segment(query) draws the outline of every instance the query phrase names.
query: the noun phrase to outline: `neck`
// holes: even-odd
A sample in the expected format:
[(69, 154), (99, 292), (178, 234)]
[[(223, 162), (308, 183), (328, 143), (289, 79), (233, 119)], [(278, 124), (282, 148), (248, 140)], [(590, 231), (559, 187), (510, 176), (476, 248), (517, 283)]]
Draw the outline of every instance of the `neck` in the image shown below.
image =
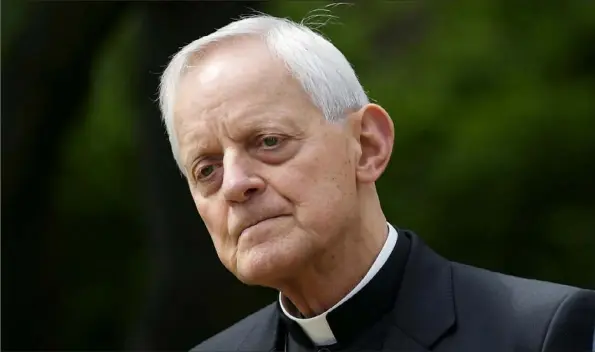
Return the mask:
[(321, 314), (335, 305), (344, 297), (363, 279), (381, 250), (386, 240), (388, 233), (386, 221), (381, 209), (379, 201), (374, 191), (374, 198), (369, 202), (362, 202), (358, 224), (350, 223), (345, 229), (345, 233), (339, 234), (338, 239), (332, 246), (319, 255), (302, 271), (279, 287), (285, 298), (289, 300), (302, 316), (311, 317)]

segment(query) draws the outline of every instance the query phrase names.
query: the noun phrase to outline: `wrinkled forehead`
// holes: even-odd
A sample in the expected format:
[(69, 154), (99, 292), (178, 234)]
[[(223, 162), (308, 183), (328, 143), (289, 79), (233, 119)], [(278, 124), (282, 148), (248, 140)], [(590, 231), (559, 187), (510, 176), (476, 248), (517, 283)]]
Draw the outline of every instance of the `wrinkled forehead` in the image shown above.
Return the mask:
[(234, 42), (212, 48), (205, 54), (195, 59), (179, 83), (174, 111), (174, 125), (181, 149), (190, 144), (196, 144), (205, 136), (222, 134), (249, 128), (253, 125), (262, 126), (276, 124), (306, 124), (308, 117), (313, 116), (322, 120), (322, 114), (314, 105), (297, 80), (293, 78), (280, 60), (272, 56), (264, 44), (255, 40), (247, 41)]
[(191, 102), (205, 102), (210, 101), (211, 96), (215, 95), (221, 100), (228, 99), (240, 94), (244, 94), (257, 90), (278, 85), (285, 78), (283, 65), (271, 55), (265, 45), (261, 41), (251, 38), (241, 40), (229, 41), (213, 44), (191, 58), (176, 88), (176, 98), (174, 104), (176, 112)]
[(290, 106), (299, 101), (301, 106), (310, 102), (310, 98), (303, 90), (298, 81), (293, 78), (283, 62), (272, 54), (264, 43), (259, 39), (249, 37), (221, 42), (209, 47), (191, 60), (188, 68), (181, 78), (177, 87), (174, 105), (174, 120), (184, 118), (189, 115), (196, 115), (197, 110), (203, 111), (232, 106), (236, 102), (251, 105), (281, 103)]

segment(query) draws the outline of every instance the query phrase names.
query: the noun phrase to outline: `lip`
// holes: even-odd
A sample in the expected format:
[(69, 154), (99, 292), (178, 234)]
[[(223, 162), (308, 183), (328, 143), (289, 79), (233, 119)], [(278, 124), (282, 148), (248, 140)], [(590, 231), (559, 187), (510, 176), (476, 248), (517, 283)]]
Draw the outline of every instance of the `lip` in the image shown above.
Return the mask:
[(251, 224), (240, 231), (240, 236), (250, 229), (259, 224), (266, 221), (274, 219), (289, 216), (285, 214), (280, 214), (282, 215), (278, 215), (270, 217), (265, 218), (260, 220), (256, 222)]

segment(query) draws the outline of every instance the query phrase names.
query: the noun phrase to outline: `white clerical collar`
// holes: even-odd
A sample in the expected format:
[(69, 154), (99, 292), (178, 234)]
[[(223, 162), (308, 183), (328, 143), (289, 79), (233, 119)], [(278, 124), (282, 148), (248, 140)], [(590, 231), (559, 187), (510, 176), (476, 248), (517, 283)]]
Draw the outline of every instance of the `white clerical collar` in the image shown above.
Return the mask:
[(320, 315), (310, 318), (295, 318), (284, 306), (282, 293), (279, 294), (279, 300), (280, 306), (286, 316), (297, 323), (311, 340), (316, 345), (320, 346), (333, 344), (337, 342), (335, 337), (326, 318), (327, 314), (341, 305), (362, 289), (378, 272), (386, 262), (395, 247), (398, 238), (398, 234), (396, 230), (393, 226), (387, 223), (388, 229), (388, 235), (386, 241), (376, 259), (365, 276), (352, 291), (351, 291), (335, 305)]

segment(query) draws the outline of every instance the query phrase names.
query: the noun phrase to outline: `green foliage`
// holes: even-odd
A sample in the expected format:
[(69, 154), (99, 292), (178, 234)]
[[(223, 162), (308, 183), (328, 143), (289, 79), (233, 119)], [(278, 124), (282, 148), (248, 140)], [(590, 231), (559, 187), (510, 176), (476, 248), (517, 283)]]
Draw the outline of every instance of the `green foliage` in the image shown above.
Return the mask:
[(5, 0), (2, 4), (1, 16), (2, 42), (2, 50), (5, 50), (11, 43), (16, 32), (18, 32), (25, 23), (23, 20), (27, 14), (28, 9), (27, 3), (19, 0)]
[[(57, 341), (69, 341), (68, 346), (82, 348), (88, 345), (87, 339), (98, 341), (123, 341), (140, 313), (147, 272), (146, 239), (142, 224), (141, 182), (138, 173), (139, 156), (134, 116), (136, 112), (132, 104), (134, 87), (130, 74), (136, 59), (136, 45), (140, 27), (138, 16), (129, 16), (118, 25), (92, 69), (91, 93), (80, 124), (76, 125), (63, 145), (63, 158), (53, 195), (56, 223), (54, 231), (61, 234), (60, 242), (63, 246), (54, 250), (61, 256), (54, 258), (60, 287), (69, 294), (60, 305), (59, 325), (69, 327), (58, 331)], [(95, 348), (109, 347), (109, 343)]]
[[(369, 2), (334, 8), (332, 12), (340, 18), (321, 29), (345, 54), (352, 63), (371, 97), (388, 110), (395, 122), (396, 138), (391, 165), (379, 184), (382, 202), (389, 219), (397, 225), (413, 229), (448, 258), (513, 274), (586, 286), (595, 284), (595, 265), (592, 254), (595, 250), (595, 192), (592, 184), (595, 168), (595, 139), (593, 133), (595, 110), (595, 58), (592, 45), (595, 34), (595, 12), (587, 2), (570, 2), (530, 6), (511, 1), (460, 2), (432, 6), (419, 2)], [(272, 12), (298, 20), (323, 3), (292, 2), (276, 4)]]

